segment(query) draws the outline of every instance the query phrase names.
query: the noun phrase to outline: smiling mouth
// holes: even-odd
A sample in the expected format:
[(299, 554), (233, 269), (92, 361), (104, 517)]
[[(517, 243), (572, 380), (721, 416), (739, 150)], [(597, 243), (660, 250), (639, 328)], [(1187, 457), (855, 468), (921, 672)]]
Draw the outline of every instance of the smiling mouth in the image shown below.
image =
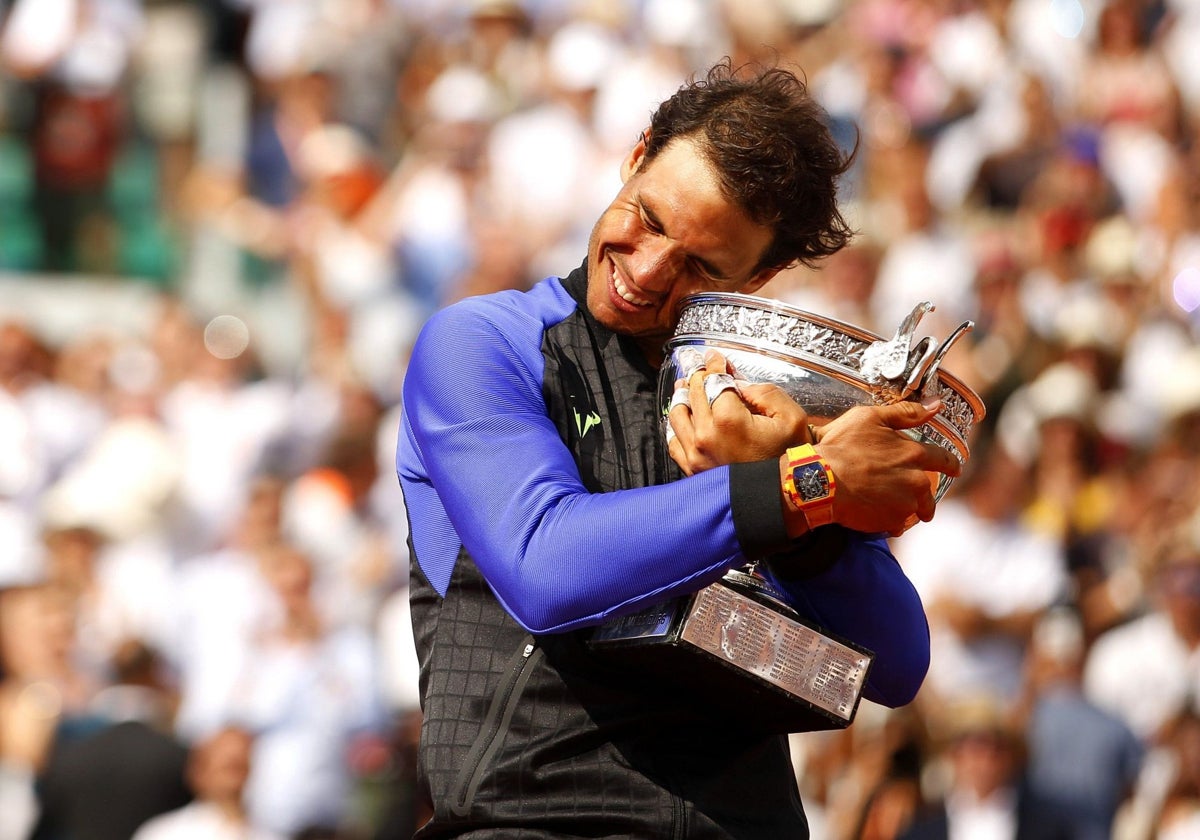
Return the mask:
[(648, 307), (652, 305), (653, 301), (638, 297), (625, 283), (621, 277), (614, 262), (611, 275), (614, 290), (619, 297), (628, 304), (639, 307)]

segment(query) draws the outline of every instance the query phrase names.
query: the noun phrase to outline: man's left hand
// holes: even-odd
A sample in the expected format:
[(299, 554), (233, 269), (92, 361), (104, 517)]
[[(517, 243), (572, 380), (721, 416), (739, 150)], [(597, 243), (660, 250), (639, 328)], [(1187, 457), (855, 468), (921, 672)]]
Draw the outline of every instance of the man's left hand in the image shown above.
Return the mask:
[[(783, 389), (771, 384), (753, 384), (735, 379), (737, 375), (723, 355), (711, 350), (706, 357), (704, 367), (676, 383), (681, 398), (674, 400), (667, 419), (674, 433), (669, 444), (669, 453), (685, 474), (690, 475), (724, 464), (754, 461), (780, 456), (789, 446), (808, 439), (808, 418), (806, 412)], [(723, 375), (734, 379), (711, 379)], [(681, 397), (685, 388), (686, 400)]]

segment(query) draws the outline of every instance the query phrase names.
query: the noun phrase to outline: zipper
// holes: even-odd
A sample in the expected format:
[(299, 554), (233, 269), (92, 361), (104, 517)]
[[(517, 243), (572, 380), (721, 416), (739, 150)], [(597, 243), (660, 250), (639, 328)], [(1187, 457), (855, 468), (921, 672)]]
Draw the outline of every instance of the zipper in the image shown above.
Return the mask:
[(533, 667), (544, 655), (542, 649), (537, 647), (532, 636), (526, 636), (516, 654), (510, 661), (504, 679), (497, 688), (483, 721), (480, 732), (467, 755), (453, 788), (456, 794), (450, 806), (456, 816), (466, 816), (470, 811), (474, 798), (492, 759), (502, 743), (525, 686), (532, 675)]

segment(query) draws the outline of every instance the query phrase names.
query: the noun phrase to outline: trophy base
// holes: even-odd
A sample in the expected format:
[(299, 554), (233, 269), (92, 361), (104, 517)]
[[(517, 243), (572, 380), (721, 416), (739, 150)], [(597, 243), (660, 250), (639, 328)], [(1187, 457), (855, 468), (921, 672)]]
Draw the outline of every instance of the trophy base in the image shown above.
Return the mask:
[(782, 733), (846, 728), (853, 720), (874, 654), (853, 643), (831, 636), (801, 619), (796, 612), (770, 594), (769, 586), (760, 577), (732, 570), (725, 578), (693, 594), (599, 625), (588, 642), (593, 650), (618, 652), (622, 657), (667, 674), (750, 722)]

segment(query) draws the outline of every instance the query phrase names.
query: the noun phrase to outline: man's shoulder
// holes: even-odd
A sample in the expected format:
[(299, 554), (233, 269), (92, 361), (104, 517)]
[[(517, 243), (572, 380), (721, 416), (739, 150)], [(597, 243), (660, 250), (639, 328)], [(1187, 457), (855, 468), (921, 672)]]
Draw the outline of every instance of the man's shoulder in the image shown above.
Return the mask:
[(502, 329), (527, 324), (552, 324), (565, 318), (577, 310), (578, 304), (565, 288), (561, 278), (553, 276), (542, 280), (527, 289), (510, 289), (464, 298), (441, 309), (431, 317), (428, 327), (435, 328), (448, 325), (459, 327), (469, 324), (482, 322), (494, 325)]
[(549, 330), (578, 312), (578, 304), (558, 278), (550, 277), (527, 290), (508, 290), (462, 299), (436, 312), (423, 327), (413, 348), (405, 379), (406, 399), (414, 395), (412, 382), (424, 383), (423, 388), (441, 389), (449, 377), (467, 376), (478, 381), (480, 372), (519, 371), (522, 376), (540, 377), (543, 339)]

